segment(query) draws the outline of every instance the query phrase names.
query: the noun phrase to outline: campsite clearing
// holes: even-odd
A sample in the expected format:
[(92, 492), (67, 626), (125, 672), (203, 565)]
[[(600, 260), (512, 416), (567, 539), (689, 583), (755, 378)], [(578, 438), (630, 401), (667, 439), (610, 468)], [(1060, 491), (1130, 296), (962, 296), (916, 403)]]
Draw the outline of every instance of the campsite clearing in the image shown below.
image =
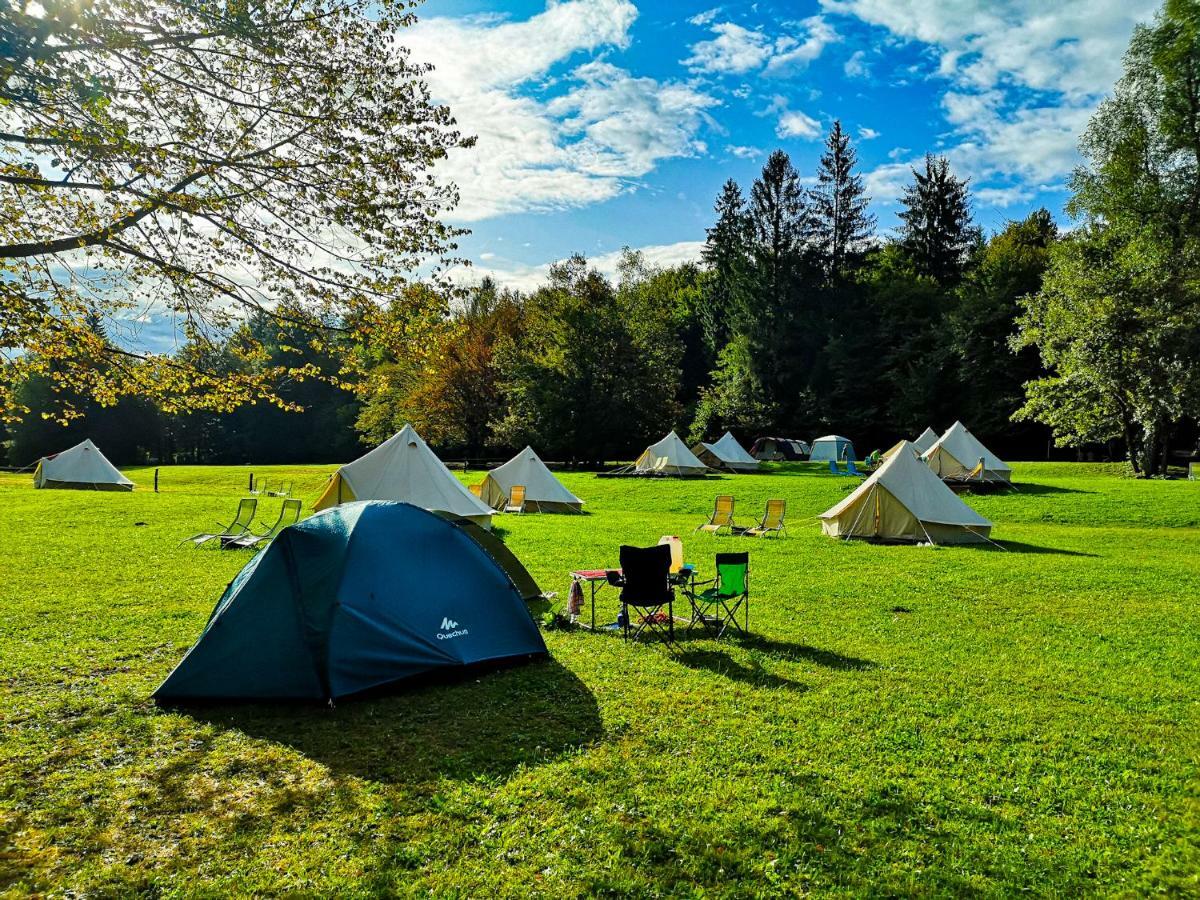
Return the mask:
[[(546, 631), (552, 660), (325, 709), (321, 706), (218, 706), (185, 711), (157, 709), (148, 697), (196, 638), (223, 587), (250, 557), (247, 552), (175, 549), (179, 539), (232, 515), (250, 470), (239, 467), (164, 467), (161, 494), (32, 490), (29, 475), (0, 476), (0, 680), (0, 893), (365, 895), (385, 893), (479, 896), (838, 892), (886, 894), (1138, 894), (1200, 892), (1200, 483), (1122, 479), (1119, 466), (1013, 464), (1017, 493), (967, 497), (1006, 548), (881, 546), (825, 538), (814, 518), (858, 486), (809, 464), (764, 465), (762, 473), (693, 480), (606, 480), (571, 472), (560, 479), (587, 503), (584, 516), (496, 516), (496, 531), (561, 605), (572, 569), (615, 566), (619, 543), (651, 544), (667, 533), (683, 536), (686, 559), (708, 574), (717, 550), (751, 550), (751, 640), (685, 640), (679, 657), (602, 633)], [(789, 537), (777, 541), (691, 534), (721, 492), (736, 494), (738, 519), (752, 520), (771, 496), (787, 499)], [(332, 467), (256, 467), (312, 504)], [(605, 617), (615, 614), (613, 590), (600, 593)], [(130, 470), (139, 486), (153, 483), (152, 470)]]

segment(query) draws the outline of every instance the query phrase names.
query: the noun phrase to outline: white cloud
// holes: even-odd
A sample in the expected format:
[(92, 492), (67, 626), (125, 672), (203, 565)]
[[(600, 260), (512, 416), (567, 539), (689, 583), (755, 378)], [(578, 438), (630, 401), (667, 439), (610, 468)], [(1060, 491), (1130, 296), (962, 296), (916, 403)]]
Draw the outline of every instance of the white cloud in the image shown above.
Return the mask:
[(858, 136), (860, 140), (865, 141), (873, 140), (879, 137), (882, 134), (878, 131), (872, 128), (864, 126), (859, 126), (857, 130)]
[[(628, 0), (548, 0), (546, 11), (525, 20), (428, 18), (402, 35), (414, 61), (432, 62), (436, 69), (427, 77), (434, 97), (450, 107), (464, 133), (479, 136), (475, 148), (454, 152), (437, 168), (440, 176), (458, 185), (462, 199), (453, 219), (469, 223), (504, 213), (568, 208), (605, 201), (630, 188), (630, 180), (648, 174), (661, 159), (707, 152), (697, 135), (706, 120), (703, 111), (719, 102), (691, 86), (634, 76), (610, 64), (593, 61), (576, 66), (565, 81), (556, 81), (551, 72), (579, 55), (628, 46), (637, 10)], [(553, 83), (561, 93), (546, 101), (530, 94)]]
[(868, 23), (883, 26), (896, 35), (940, 47), (940, 73), (986, 89), (1004, 81), (1039, 90), (1062, 92), (1070, 102), (1091, 98), (1099, 91), (1108, 90), (1120, 73), (1121, 59), (1135, 23), (1149, 20), (1161, 2), (1157, 0), (992, 0), (820, 0), (827, 12), (852, 15)]
[(1013, 175), (1032, 183), (1054, 180), (1071, 171), (1079, 160), (1076, 147), (1078, 136), (1086, 126), (1092, 111), (1090, 107), (1034, 106), (1005, 110), (1000, 99), (993, 94), (965, 95), (950, 92), (942, 99), (947, 118), (955, 127), (962, 142), (947, 151), (947, 155), (956, 166), (978, 181), (1001, 175)]
[(1014, 186), (1003, 188), (983, 188), (974, 192), (974, 196), (979, 205), (986, 207), (1006, 208), (1021, 203), (1027, 202), (1035, 195), (1032, 190), (1023, 186)]
[[(486, 276), (492, 277), (502, 286), (524, 291), (531, 291), (545, 283), (552, 263), (534, 265), (518, 263), (508, 263), (460, 269), (451, 274), (460, 282), (477, 282)], [(650, 267), (668, 267), (687, 262), (699, 261), (704, 245), (704, 241), (684, 241), (671, 244), (645, 246), (637, 249)], [(619, 276), (618, 267), (624, 251), (616, 251), (588, 258), (589, 265), (614, 280)]]
[(808, 140), (815, 140), (821, 135), (821, 126), (819, 122), (802, 112), (794, 110), (787, 110), (781, 115), (776, 127), (776, 134), (781, 138), (789, 138), (793, 137)]
[[(1077, 139), (1098, 102), (1120, 76), (1122, 56), (1135, 23), (1150, 20), (1160, 0), (928, 0), (820, 0), (825, 13), (855, 16), (865, 22), (883, 27), (902, 39), (919, 41), (935, 48), (938, 63), (935, 76), (949, 83), (941, 102), (954, 139), (943, 150), (959, 173), (973, 178), (979, 201), (1003, 205), (1031, 198), (1037, 182), (1061, 180), (1078, 162)], [(870, 173), (880, 199), (894, 186), (898, 163)]]
[(712, 22), (721, 11), (719, 7), (704, 11), (693, 16), (687, 20), (691, 24), (697, 26), (704, 26)]
[(580, 66), (572, 75), (582, 86), (550, 102), (546, 108), (554, 115), (563, 116), (561, 133), (581, 138), (569, 146), (567, 151), (578, 171), (614, 179), (645, 175), (663, 158), (689, 156), (706, 152), (706, 146), (695, 137), (705, 110), (719, 101), (688, 86), (675, 83), (659, 83), (650, 78), (637, 78), (610, 64), (596, 61)]
[(730, 145), (726, 147), (727, 152), (732, 156), (739, 159), (755, 159), (761, 156), (763, 153), (762, 149), (752, 146)]
[(839, 36), (822, 16), (814, 16), (799, 22), (798, 33), (773, 36), (759, 30), (751, 30), (732, 22), (714, 23), (710, 29), (715, 38), (695, 43), (690, 47), (691, 56), (681, 62), (693, 72), (711, 74), (742, 74), (760, 70), (768, 76), (782, 76), (804, 67), (820, 56), (827, 45), (838, 40)]
[(821, 16), (813, 16), (802, 21), (805, 31), (804, 38), (783, 37), (776, 41), (777, 54), (768, 62), (765, 72), (769, 75), (786, 75), (794, 70), (806, 67), (811, 62), (820, 57), (825, 47), (840, 40), (840, 37), (833, 27)]
[(865, 174), (864, 179), (865, 192), (876, 205), (890, 206), (895, 204), (901, 196), (905, 187), (913, 180), (912, 169), (914, 164), (906, 162), (895, 162), (884, 164)]
[(865, 52), (860, 50), (855, 52), (848, 58), (843, 67), (845, 75), (850, 78), (860, 78), (869, 76), (870, 72), (870, 66), (867, 62)]

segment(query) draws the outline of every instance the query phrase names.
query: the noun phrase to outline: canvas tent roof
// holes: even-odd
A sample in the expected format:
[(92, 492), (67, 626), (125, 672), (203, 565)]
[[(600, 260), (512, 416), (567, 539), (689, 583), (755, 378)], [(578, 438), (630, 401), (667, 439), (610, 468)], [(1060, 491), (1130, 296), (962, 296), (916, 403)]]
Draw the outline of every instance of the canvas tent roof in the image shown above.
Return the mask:
[(153, 695), (156, 700), (172, 702), (225, 699), (332, 699), (387, 685), (429, 671), (546, 654), (546, 647), (525, 602), (539, 593), (531, 577), (497, 539), (465, 520), (450, 520), (402, 502), (345, 503), (285, 529), (233, 579), (216, 606), (201, 636)]
[(411, 425), (407, 424), (398, 433), (357, 460), (339, 468), (314, 508), (320, 510), (345, 502), (357, 500), (386, 500), (406, 502), (431, 511), (439, 511), (470, 519), (483, 527), (489, 527), (492, 510), (457, 480), (429, 448)]
[(1011, 482), (1011, 468), (983, 445), (960, 421), (956, 421), (922, 457), (938, 477), (956, 479), (971, 479), (988, 482)]
[(488, 473), (481, 488), (481, 499), (494, 508), (502, 509), (507, 502), (513, 486), (522, 484), (526, 490), (525, 496), (527, 508), (541, 512), (581, 512), (583, 502), (558, 481), (533, 449), (528, 446), (509, 461)]
[(944, 543), (969, 543), (987, 540), (992, 524), (965, 504), (920, 460), (912, 443), (906, 442), (854, 491), (839, 503), (819, 516), (824, 533), (832, 536), (871, 538), (902, 541)]
[(720, 439), (712, 443), (701, 442), (692, 448), (694, 454), (705, 464), (721, 468), (726, 468), (736, 471), (753, 471), (758, 469), (759, 462), (745, 450), (728, 430)]
[[(932, 446), (937, 441), (938, 435), (928, 426), (923, 433), (911, 443), (916, 450), (918, 454), (922, 454)], [(901, 439), (883, 454), (883, 458), (888, 458), (901, 447), (905, 444), (910, 442), (905, 439)]]
[(813, 440), (809, 456), (810, 461), (843, 460), (851, 460), (856, 459), (853, 445), (850, 439), (837, 435), (827, 435)]
[(927, 427), (920, 436), (912, 442), (919, 453), (924, 453), (936, 443), (938, 436), (931, 427)]
[(699, 475), (708, 472), (707, 466), (692, 453), (673, 430), (667, 436), (647, 448), (634, 464), (635, 471), (640, 474)]
[(89, 438), (80, 443), (53, 456), (42, 458), (34, 471), (34, 488), (63, 488), (130, 491), (134, 488), (134, 483), (123, 475), (103, 454)]

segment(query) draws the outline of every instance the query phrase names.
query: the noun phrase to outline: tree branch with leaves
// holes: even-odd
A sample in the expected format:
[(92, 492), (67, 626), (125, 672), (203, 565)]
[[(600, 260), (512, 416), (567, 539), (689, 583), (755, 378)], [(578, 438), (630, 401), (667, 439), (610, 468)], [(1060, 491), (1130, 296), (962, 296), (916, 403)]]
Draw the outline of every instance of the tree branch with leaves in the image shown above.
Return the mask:
[[(285, 367), (249, 366), (232, 373), (205, 370), (202, 354), (173, 358), (138, 347), (134, 322), (165, 317), (189, 344), (221, 344), (251, 315), (275, 316), (281, 325), (307, 328), (316, 339), (350, 333), (363, 340), (416, 340), (421, 330), (401, 325), (405, 303), (444, 303), (444, 292), (406, 290), (417, 272), (436, 285), (453, 259), (458, 231), (441, 221), (458, 199), (453, 187), (437, 179), (433, 167), (451, 151), (473, 143), (458, 132), (449, 110), (432, 102), (424, 80), (428, 67), (408, 57), (402, 31), (414, 21), (411, 3), (362, 0), (264, 0), (255, 4), (194, 5), (173, 0), (47, 0), (9, 5), (0, 17), (0, 392), (5, 415), (20, 416), (13, 388), (36, 371), (101, 400), (134, 393), (169, 408), (229, 409), (255, 398), (281, 402), (271, 386), (289, 375)], [(99, 343), (87, 321), (103, 320), (112, 339)], [(357, 357), (349, 355), (341, 375), (353, 381)], [(413, 307), (412, 323), (429, 320), (431, 309)]]

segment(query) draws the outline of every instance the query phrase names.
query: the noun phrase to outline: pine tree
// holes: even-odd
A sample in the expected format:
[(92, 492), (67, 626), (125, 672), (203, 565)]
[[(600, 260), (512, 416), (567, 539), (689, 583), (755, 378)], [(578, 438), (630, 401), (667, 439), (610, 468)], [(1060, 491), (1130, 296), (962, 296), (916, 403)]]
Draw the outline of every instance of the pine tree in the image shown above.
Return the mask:
[(798, 254), (802, 249), (810, 218), (806, 194), (801, 186), (799, 176), (785, 151), (777, 150), (772, 153), (752, 188), (750, 213), (756, 252), (759, 257), (769, 264), (776, 285), (789, 258)]
[(731, 335), (733, 321), (738, 318), (738, 309), (747, 268), (747, 253), (750, 242), (751, 229), (744, 198), (740, 188), (731, 178), (724, 185), (714, 207), (717, 217), (715, 224), (706, 230), (707, 240), (701, 256), (709, 271), (705, 301), (701, 309), (705, 339), (710, 351), (715, 354), (727, 343)]
[(818, 171), (818, 187), (811, 192), (813, 231), (820, 250), (827, 275), (832, 281), (839, 281), (860, 265), (874, 231), (876, 218), (867, 211), (871, 199), (866, 196), (862, 178), (855, 171), (857, 155), (839, 121), (835, 121), (826, 141), (826, 149), (821, 158)]
[(818, 303), (819, 275), (814, 271), (812, 225), (807, 194), (786, 152), (773, 152), (751, 190), (750, 217), (752, 225), (751, 270), (746, 285), (753, 302), (747, 305), (744, 333), (748, 341), (757, 380), (766, 391), (766, 401), (781, 408), (782, 425), (808, 414), (799, 410), (809, 374), (815, 367), (823, 339)]
[(951, 170), (947, 159), (927, 154), (923, 172), (913, 168), (914, 183), (906, 188), (901, 201), (904, 208), (898, 215), (902, 222), (900, 244), (918, 272), (931, 277), (947, 288), (960, 282), (972, 250), (978, 246), (982, 235), (973, 223), (970, 208), (968, 181), (958, 179)]

